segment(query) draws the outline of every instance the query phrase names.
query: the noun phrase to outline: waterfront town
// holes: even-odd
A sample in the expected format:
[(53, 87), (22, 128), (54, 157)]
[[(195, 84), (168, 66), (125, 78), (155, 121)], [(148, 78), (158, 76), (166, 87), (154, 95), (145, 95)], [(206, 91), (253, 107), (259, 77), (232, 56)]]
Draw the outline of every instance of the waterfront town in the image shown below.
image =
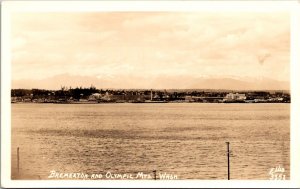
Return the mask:
[(31, 89), (11, 89), (11, 103), (68, 103), (72, 104), (107, 103), (170, 103), (180, 103), (184, 102), (189, 103), (290, 103), (290, 95), (289, 91), (276, 90), (268, 91), (244, 91), (222, 90), (215, 90), (209, 89), (205, 90), (201, 89), (163, 89), (165, 90), (152, 89), (97, 89), (93, 86), (86, 88), (79, 87), (75, 88), (71, 88), (63, 87), (59, 90)]

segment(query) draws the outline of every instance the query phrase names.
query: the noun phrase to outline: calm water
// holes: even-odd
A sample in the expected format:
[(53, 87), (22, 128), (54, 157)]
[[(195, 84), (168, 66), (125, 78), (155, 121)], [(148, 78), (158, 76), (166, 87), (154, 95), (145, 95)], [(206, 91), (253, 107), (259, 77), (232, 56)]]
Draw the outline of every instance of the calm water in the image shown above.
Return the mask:
[[(137, 172), (150, 173), (154, 170), (177, 175), (179, 179), (227, 179), (227, 168), (226, 141), (230, 142), (231, 154), (231, 179), (270, 179), (269, 170), (279, 165), (285, 168), (286, 180), (290, 175), (290, 117), (289, 104), (224, 104), (170, 103), (168, 104), (72, 104), (12, 104), (12, 179), (47, 179), (51, 170), (66, 172), (100, 173), (104, 174), (108, 171), (115, 173), (129, 173), (136, 174)], [(20, 146), (20, 173), (17, 172), (16, 148)]]

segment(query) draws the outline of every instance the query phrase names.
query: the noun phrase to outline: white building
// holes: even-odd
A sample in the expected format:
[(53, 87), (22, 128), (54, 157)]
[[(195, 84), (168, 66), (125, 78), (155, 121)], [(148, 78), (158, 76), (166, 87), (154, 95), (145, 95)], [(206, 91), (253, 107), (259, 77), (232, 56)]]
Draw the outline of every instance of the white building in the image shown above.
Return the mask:
[(232, 93), (230, 93), (226, 95), (224, 99), (226, 101), (236, 101), (234, 100), (241, 101), (246, 100), (246, 95), (244, 94), (234, 93), (236, 94)]
[(102, 100), (109, 101), (111, 100), (111, 96), (107, 91), (103, 97), (101, 97)]
[(91, 100), (89, 101), (93, 100), (97, 100), (101, 98), (103, 96), (99, 93), (93, 93), (93, 94), (89, 96), (88, 100)]

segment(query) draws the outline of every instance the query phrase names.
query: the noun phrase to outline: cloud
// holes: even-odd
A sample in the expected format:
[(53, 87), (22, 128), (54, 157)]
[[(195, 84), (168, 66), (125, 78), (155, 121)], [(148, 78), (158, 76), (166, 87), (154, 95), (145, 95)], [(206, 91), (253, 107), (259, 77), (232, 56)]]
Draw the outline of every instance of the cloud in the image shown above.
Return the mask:
[(37, 79), (50, 78), (58, 74), (69, 74), (86, 76), (105, 77), (125, 75), (128, 81), (132, 81), (132, 78), (144, 76), (148, 78), (164, 76), (169, 77), (180, 74), (190, 75), (196, 77), (205, 75), (216, 76), (224, 74), (239, 76), (259, 77), (264, 76), (278, 80), (289, 80), (289, 46), (290, 42), (289, 17), (287, 13), (276, 12), (266, 13), (236, 13), (222, 12), (216, 13), (200, 12), (115, 12), (113, 13), (30, 13), (14, 14), (12, 22), (12, 71), (13, 79)]

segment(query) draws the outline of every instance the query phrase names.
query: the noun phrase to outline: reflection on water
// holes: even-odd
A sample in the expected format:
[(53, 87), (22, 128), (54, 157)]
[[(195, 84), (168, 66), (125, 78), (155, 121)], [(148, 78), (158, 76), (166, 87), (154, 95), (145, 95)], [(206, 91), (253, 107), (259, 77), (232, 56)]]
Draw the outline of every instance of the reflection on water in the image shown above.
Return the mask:
[[(286, 179), (289, 179), (290, 161), (289, 163), (290, 137), (289, 104), (204, 104), (190, 103), (172, 104), (72, 104), (12, 104), (12, 179), (47, 179), (51, 170), (62, 172), (104, 173), (108, 171), (115, 173), (135, 173), (142, 172), (152, 174), (153, 170), (177, 175), (179, 179), (227, 179), (227, 168), (226, 141), (230, 142), (231, 154), (231, 179), (270, 179), (269, 170), (279, 165), (285, 168)], [(20, 173), (17, 172), (17, 163), (16, 150), (20, 146)]]

